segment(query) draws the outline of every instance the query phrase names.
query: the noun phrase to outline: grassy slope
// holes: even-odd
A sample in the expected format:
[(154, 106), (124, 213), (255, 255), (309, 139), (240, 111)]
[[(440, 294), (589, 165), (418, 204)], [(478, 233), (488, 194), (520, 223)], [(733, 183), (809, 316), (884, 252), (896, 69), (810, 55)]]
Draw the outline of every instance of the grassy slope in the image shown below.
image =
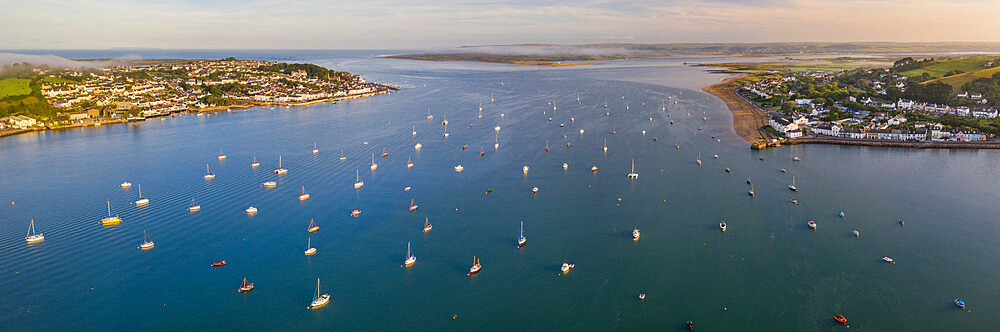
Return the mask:
[(964, 84), (979, 78), (986, 78), (991, 77), (996, 73), (1000, 73), (1000, 67), (992, 67), (994, 68), (983, 69), (972, 72), (969, 72), (957, 75), (930, 80), (924, 83), (939, 82), (949, 84), (958, 92)]
[(988, 61), (995, 59), (997, 57), (973, 57), (969, 58), (963, 58), (940, 61), (927, 67), (911, 70), (900, 73), (902, 75), (910, 77), (919, 76), (925, 73), (927, 73), (932, 76), (939, 77), (954, 70), (959, 70), (965, 72), (971, 72), (984, 69), (983, 64)]
[(31, 89), (29, 85), (31, 80), (27, 79), (17, 78), (9, 78), (0, 80), (0, 98), (4, 98), (10, 96), (16, 96), (25, 95), (31, 93)]

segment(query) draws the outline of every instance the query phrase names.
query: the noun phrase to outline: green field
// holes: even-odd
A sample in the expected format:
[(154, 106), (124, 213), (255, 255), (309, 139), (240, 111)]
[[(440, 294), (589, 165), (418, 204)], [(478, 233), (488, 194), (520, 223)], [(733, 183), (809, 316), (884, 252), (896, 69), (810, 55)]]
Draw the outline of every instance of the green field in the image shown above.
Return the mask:
[(947, 73), (955, 70), (959, 70), (967, 73), (984, 69), (983, 64), (988, 61), (995, 60), (997, 57), (973, 57), (969, 58), (960, 58), (956, 59), (942, 60), (922, 68), (905, 71), (899, 74), (909, 77), (920, 76), (925, 73), (931, 76), (938, 77), (942, 77)]
[(15, 96), (26, 95), (31, 93), (31, 89), (29, 85), (31, 80), (27, 79), (17, 78), (9, 78), (0, 80), (0, 98), (5, 98), (11, 96)]
[(992, 67), (994, 68), (982, 69), (977, 71), (964, 73), (962, 74), (950, 76), (927, 81), (923, 83), (939, 82), (949, 84), (958, 92), (964, 84), (979, 78), (988, 78), (997, 73), (1000, 73), (1000, 67)]

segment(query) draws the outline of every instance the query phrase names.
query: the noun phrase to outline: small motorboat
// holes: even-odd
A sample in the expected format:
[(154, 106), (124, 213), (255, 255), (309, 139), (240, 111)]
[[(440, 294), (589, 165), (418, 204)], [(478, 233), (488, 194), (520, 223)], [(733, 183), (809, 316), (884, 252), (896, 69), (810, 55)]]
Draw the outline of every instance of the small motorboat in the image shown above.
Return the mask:
[(726, 173), (732, 174), (732, 172), (730, 168), (725, 168), (725, 172), (728, 172)]
[(643, 130), (641, 132), (643, 136), (645, 136), (646, 132), (647, 131)]
[(525, 165), (526, 166), (523, 166), (522, 171), (525, 175), (526, 174), (529, 172), (529, 166)]
[(635, 227), (632, 233), (633, 240), (635, 240), (637, 241), (640, 237), (641, 234), (639, 229)]
[(725, 221), (721, 221), (719, 225), (720, 228), (722, 232), (725, 232), (727, 229), (727, 225)]
[(899, 224), (902, 225), (904, 224), (903, 218), (901, 216), (898, 221)]
[(783, 173), (786, 173), (787, 171), (786, 169), (782, 168), (779, 170)]
[(569, 269), (575, 268), (575, 264), (570, 264), (566, 262), (564, 262), (560, 268), (562, 273), (567, 273), (571, 270)]
[(245, 213), (249, 215), (252, 215), (258, 212), (258, 209), (252, 206), (251, 206), (245, 210)]
[(759, 157), (759, 160), (763, 161), (766, 159), (763, 157)]
[(462, 165), (458, 165), (454, 167), (454, 169), (456, 172), (460, 172), (465, 169), (464, 168)]
[(882, 257), (882, 260), (889, 263), (894, 264), (895, 264), (894, 260), (891, 258), (887, 256), (883, 256), (885, 257)]
[(814, 230), (816, 229), (817, 225), (814, 220), (811, 220), (807, 222), (807, 223), (810, 228)]
[(420, 144), (419, 142), (415, 144), (414, 147), (415, 150), (420, 150), (422, 148), (422, 144)]
[(405, 187), (404, 188), (404, 192), (406, 192), (410, 191), (411, 187), (409, 186)]
[(799, 157), (795, 156), (791, 159), (794, 161), (800, 161), (801, 159)]
[(646, 295), (645, 293), (640, 293), (638, 296), (638, 297), (640, 300), (644, 300)]
[(537, 194), (539, 190), (539, 188), (537, 187), (533, 187), (531, 191), (533, 195), (534, 194)]
[(592, 166), (591, 170), (594, 174), (595, 173), (598, 171), (598, 167), (596, 166)]
[(354, 210), (351, 212), (351, 216), (354, 217), (358, 217), (361, 213), (363, 211), (359, 210)]
[(252, 283), (248, 283), (246, 279), (247, 278), (244, 278), (243, 283), (239, 289), (238, 288), (238, 293), (244, 293), (252, 291), (254, 288), (254, 284)]
[(716, 153), (713, 157), (715, 159), (719, 159), (719, 157)]
[(798, 204), (798, 202), (795, 198), (791, 198), (793, 199), (790, 199), (790, 202), (794, 204)]
[(461, 149), (464, 150), (465, 150), (469, 147), (467, 145), (463, 145)]
[(132, 183), (127, 181), (125, 181), (120, 184), (121, 189), (122, 188), (130, 188), (132, 185)]
[(856, 237), (860, 237), (860, 232), (857, 230), (853, 230), (852, 232)]
[(843, 325), (847, 324), (847, 320), (843, 315), (839, 315), (834, 317), (834, 320)]
[(746, 182), (748, 185), (752, 185), (750, 178), (751, 177), (748, 177)]
[(211, 264), (211, 267), (219, 267), (224, 266), (228, 263), (224, 260), (220, 261), (214, 262)]
[(953, 298), (953, 303), (958, 307), (964, 309), (966, 306), (965, 302), (960, 299), (956, 299), (958, 298), (954, 299)]
[(266, 188), (272, 188), (276, 187), (276, 182), (274, 181), (267, 181), (262, 183), (262, 186)]
[(845, 216), (844, 212), (843, 211), (839, 211), (838, 215), (839, 217), (844, 218)]
[(567, 163), (563, 163), (562, 166), (562, 167), (564, 170), (568, 169), (568, 165)]
[(584, 133), (584, 129), (580, 129), (579, 132), (582, 136)]
[(695, 327), (693, 321), (687, 321), (686, 324), (686, 328), (690, 331), (694, 331)]

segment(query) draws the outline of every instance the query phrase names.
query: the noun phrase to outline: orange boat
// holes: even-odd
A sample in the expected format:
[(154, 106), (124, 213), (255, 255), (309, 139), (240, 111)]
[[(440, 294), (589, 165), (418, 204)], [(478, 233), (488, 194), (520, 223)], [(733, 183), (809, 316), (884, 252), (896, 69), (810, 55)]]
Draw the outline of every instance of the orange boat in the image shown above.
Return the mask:
[(845, 324), (847, 323), (847, 319), (842, 315), (837, 315), (839, 316), (835, 316), (834, 318), (837, 322), (841, 324)]
[(213, 267), (218, 267), (225, 266), (227, 264), (225, 260), (222, 261), (214, 262), (210, 265)]

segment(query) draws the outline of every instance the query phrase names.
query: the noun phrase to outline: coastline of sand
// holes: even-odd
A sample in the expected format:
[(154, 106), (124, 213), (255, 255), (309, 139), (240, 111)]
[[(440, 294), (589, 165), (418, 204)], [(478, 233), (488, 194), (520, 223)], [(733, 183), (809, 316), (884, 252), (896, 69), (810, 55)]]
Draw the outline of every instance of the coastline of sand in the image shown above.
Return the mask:
[(732, 83), (743, 78), (750, 76), (750, 74), (744, 73), (727, 78), (718, 83), (708, 86), (702, 88), (702, 90), (715, 96), (723, 100), (733, 115), (733, 124), (735, 132), (746, 141), (752, 144), (759, 144), (768, 142), (775, 138), (773, 134), (761, 129), (766, 126), (768, 122), (768, 118), (764, 111), (758, 107), (737, 94)]

